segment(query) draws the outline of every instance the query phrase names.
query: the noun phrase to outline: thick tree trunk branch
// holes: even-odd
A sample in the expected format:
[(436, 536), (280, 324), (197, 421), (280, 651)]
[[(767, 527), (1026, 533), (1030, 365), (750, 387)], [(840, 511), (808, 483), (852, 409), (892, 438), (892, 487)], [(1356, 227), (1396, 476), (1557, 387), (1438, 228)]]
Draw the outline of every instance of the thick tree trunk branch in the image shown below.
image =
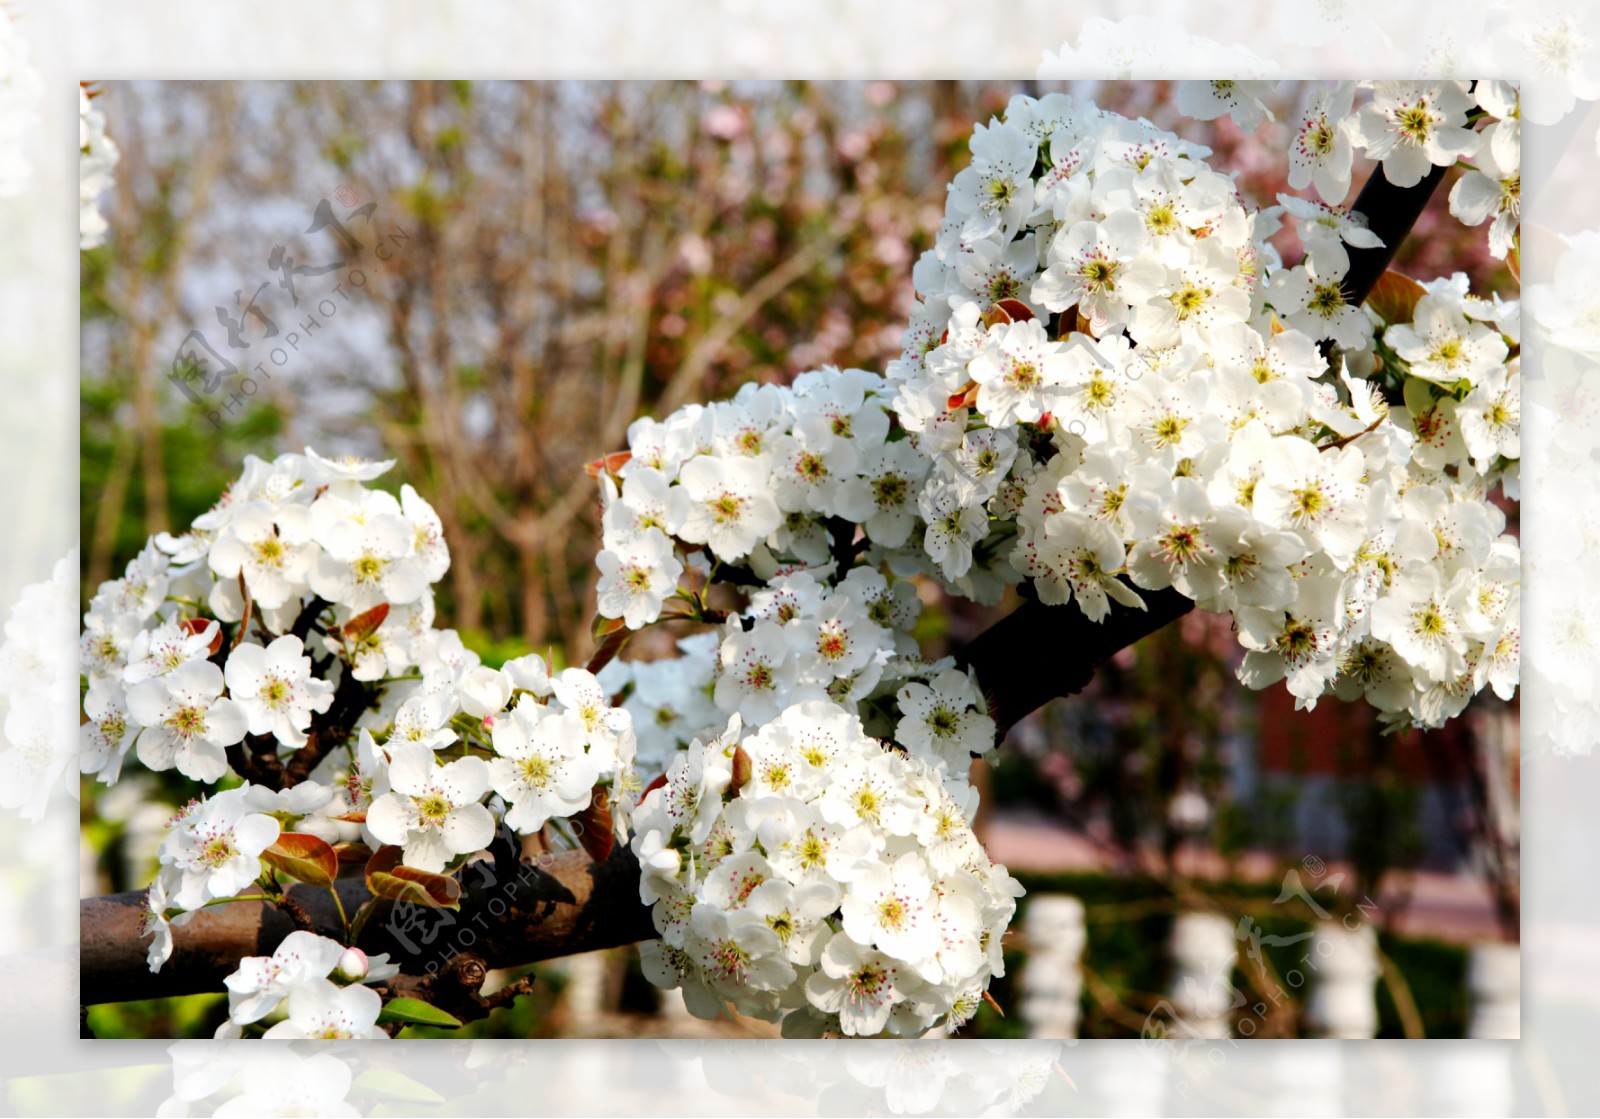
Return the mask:
[(1389, 265), (1444, 177), (1447, 167), (1437, 166), (1413, 187), (1398, 187), (1388, 181), (1381, 167), (1375, 167), (1351, 208), (1352, 212), (1364, 215), (1370, 228), (1383, 243), (1381, 247), (1368, 249), (1349, 248), (1350, 267), (1341, 286), (1352, 306), (1362, 303)]
[(1115, 604), (1104, 622), (1090, 622), (1075, 603), (1053, 606), (1030, 600), (986, 630), (958, 654), (958, 662), (975, 671), (997, 723), (997, 740), (1002, 739), (1018, 721), (1053, 698), (1076, 694), (1089, 683), (1098, 668), (1118, 652), (1192, 610), (1195, 603), (1174, 589), (1142, 593), (1148, 609), (1140, 610)]
[[(495, 967), (510, 967), (655, 937), (649, 910), (639, 900), (637, 862), (624, 847), (599, 864), (579, 850), (532, 862), (468, 866), (459, 913), (382, 902), (362, 929), (358, 945), (370, 953), (386, 952), (408, 975), (429, 977), (446, 970), (457, 957), (470, 954)], [(237, 902), (201, 910), (187, 925), (174, 927), (174, 953), (158, 974), (149, 972), (145, 957), (151, 939), (143, 934), (144, 893), (127, 893), (80, 901), (80, 950), (81, 1002), (91, 1004), (221, 991), (224, 979), (244, 956), (269, 955), (296, 926), (289, 917), (263, 902)], [(289, 891), (320, 933), (337, 939), (341, 926), (329, 891), (300, 885)], [(340, 880), (337, 887), (348, 914), (371, 898), (361, 877)]]

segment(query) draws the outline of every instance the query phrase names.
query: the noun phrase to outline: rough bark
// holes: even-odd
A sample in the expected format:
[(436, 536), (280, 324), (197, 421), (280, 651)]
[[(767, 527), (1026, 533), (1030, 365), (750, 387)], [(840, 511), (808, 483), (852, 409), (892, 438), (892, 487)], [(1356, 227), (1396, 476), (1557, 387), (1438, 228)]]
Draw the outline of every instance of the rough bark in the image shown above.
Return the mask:
[[(494, 967), (511, 967), (556, 957), (635, 942), (656, 936), (648, 909), (639, 902), (637, 862), (625, 847), (598, 864), (580, 850), (525, 863), (477, 864), (467, 867), (460, 911), (432, 910), (380, 901), (357, 940), (368, 953), (386, 952), (410, 975), (427, 978), (446, 970), (458, 956), (474, 956)], [(297, 925), (290, 916), (263, 902), (236, 902), (199, 911), (188, 924), (174, 928), (174, 953), (158, 974), (150, 972), (145, 959), (150, 940), (143, 932), (144, 893), (124, 893), (80, 902), (80, 998), (84, 1005), (220, 991), (242, 956), (269, 955)], [(336, 938), (341, 924), (329, 892), (302, 885), (288, 891), (318, 932)], [(361, 877), (339, 880), (339, 895), (349, 915), (371, 897)]]

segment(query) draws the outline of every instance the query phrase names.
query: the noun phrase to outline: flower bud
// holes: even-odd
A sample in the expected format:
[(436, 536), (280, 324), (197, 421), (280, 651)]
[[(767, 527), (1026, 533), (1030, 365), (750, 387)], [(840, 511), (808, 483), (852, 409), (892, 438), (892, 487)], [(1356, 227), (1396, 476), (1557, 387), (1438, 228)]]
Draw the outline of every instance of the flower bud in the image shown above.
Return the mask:
[(732, 756), (732, 773), (729, 786), (729, 795), (737, 795), (740, 791), (750, 780), (753, 774), (753, 767), (751, 758), (741, 745), (735, 747)]
[(334, 978), (349, 983), (356, 983), (366, 978), (369, 970), (368, 956), (359, 948), (351, 947), (346, 949), (339, 959), (334, 971)]

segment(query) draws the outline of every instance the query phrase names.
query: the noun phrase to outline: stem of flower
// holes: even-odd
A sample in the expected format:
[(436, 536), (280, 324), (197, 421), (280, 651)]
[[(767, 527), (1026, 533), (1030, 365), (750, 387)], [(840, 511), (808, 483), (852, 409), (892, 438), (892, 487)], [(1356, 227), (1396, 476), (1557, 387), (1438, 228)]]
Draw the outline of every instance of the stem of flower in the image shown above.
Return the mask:
[(329, 884), (327, 888), (332, 897), (340, 920), (344, 935), (343, 940), (346, 945), (353, 945), (351, 926), (337, 888), (334, 884)]

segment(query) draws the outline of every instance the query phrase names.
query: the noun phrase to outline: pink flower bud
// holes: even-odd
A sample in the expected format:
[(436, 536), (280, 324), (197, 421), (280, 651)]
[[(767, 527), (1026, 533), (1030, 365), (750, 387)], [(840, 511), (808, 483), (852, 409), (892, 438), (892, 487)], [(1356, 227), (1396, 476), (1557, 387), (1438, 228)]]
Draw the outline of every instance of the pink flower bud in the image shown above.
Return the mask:
[(359, 982), (367, 976), (369, 969), (368, 957), (361, 949), (351, 947), (346, 949), (339, 959), (335, 969), (335, 978), (352, 983)]

